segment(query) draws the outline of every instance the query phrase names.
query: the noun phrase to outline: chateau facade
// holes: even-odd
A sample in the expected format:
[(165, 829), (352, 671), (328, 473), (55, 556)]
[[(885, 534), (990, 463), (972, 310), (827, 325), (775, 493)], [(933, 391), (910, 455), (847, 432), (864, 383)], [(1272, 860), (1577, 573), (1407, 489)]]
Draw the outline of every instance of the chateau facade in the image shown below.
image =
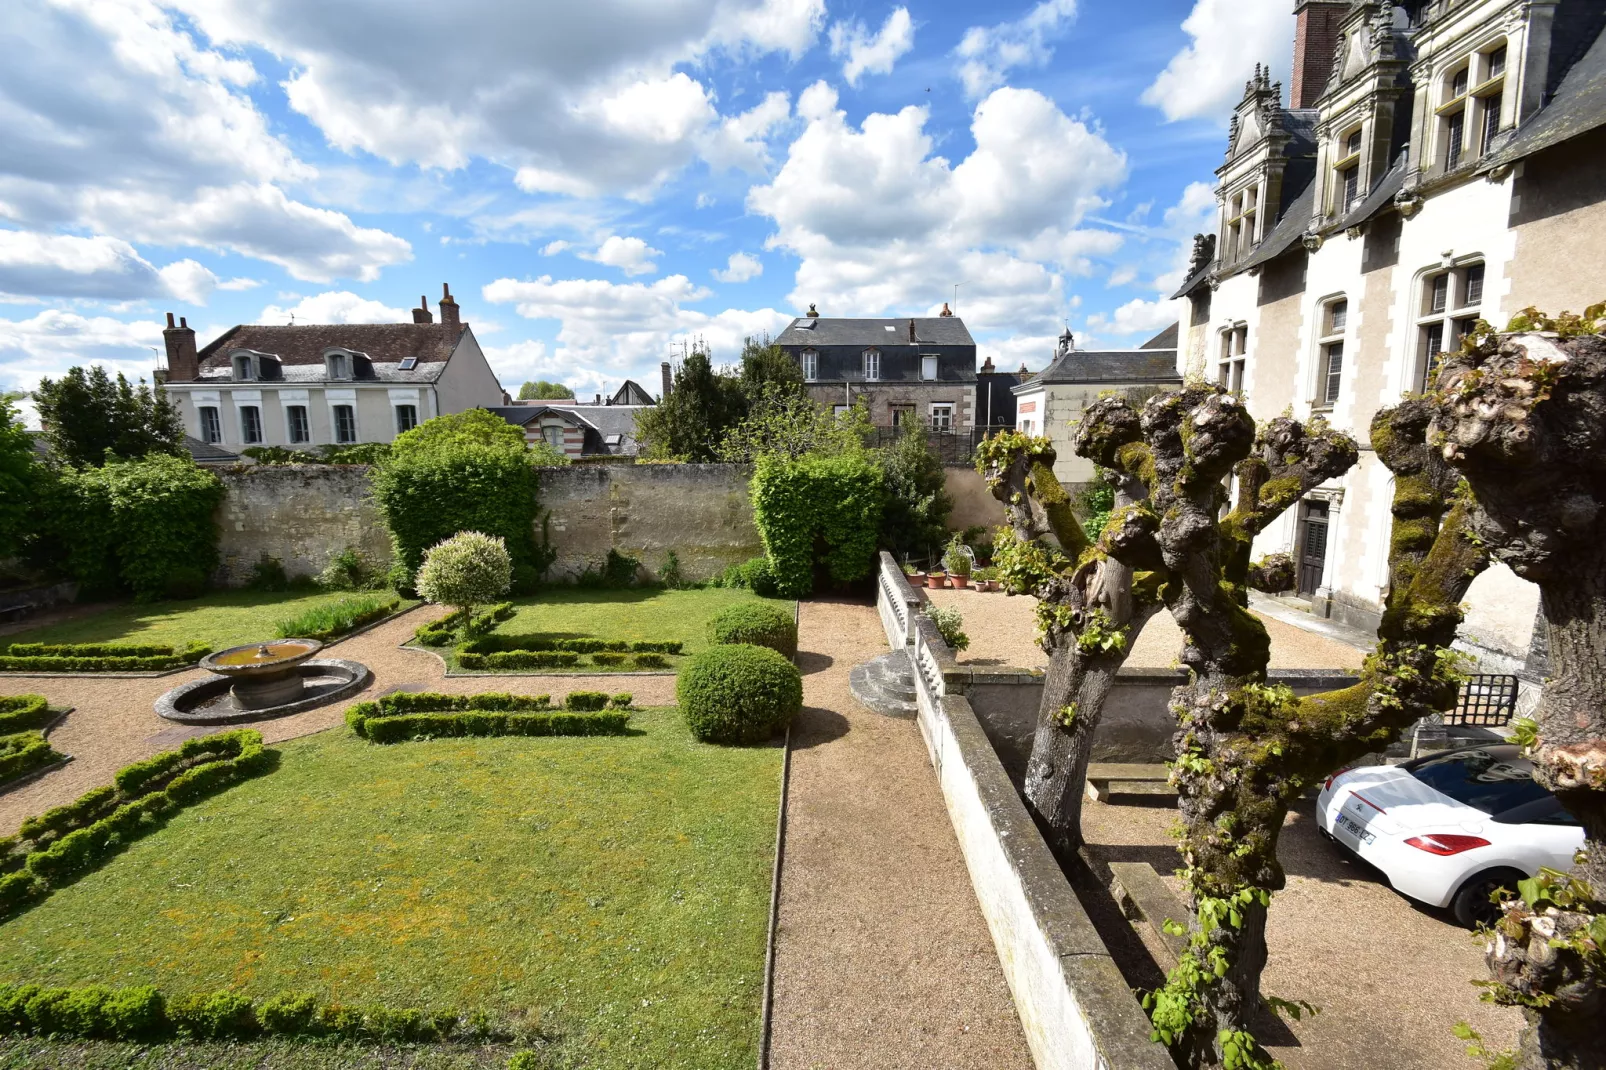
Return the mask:
[[(1319, 416), (1356, 437), (1362, 460), (1345, 477), (1315, 491), (1257, 540), (1256, 553), (1291, 552), (1299, 567), (1299, 594), (1316, 614), (1375, 628), (1386, 593), (1392, 476), (1369, 448), (1368, 429), (1376, 411), (1429, 384), (1440, 352), (1453, 349), (1480, 318), (1500, 327), (1527, 305), (1549, 312), (1580, 311), (1606, 296), (1606, 6), (1595, 0), (1433, 0), (1402, 4), (1306, 0), (1298, 4), (1292, 88), (1285, 107), (1281, 88), (1258, 70), (1232, 116), (1225, 162), (1217, 171), (1218, 231), (1197, 239), (1189, 275), (1177, 294), (1182, 330), (1177, 369), (1239, 390), (1257, 421), (1290, 410), (1303, 420)], [(1530, 653), (1538, 590), (1497, 565), (1474, 583), (1464, 634), (1492, 672), (1519, 668)]]

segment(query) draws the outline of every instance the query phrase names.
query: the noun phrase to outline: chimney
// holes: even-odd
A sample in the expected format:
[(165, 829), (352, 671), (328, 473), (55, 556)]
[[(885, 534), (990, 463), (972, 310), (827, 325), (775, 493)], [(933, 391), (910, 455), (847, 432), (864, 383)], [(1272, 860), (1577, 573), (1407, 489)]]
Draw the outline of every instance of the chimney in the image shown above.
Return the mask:
[(428, 324), (433, 323), (433, 317), (431, 312), (430, 312), (426, 296), (421, 296), (419, 307), (412, 310), (413, 323), (418, 324)]
[(908, 340), (910, 344), (917, 344), (915, 319), (910, 318), (908, 325)]
[(174, 326), (174, 316), (170, 311), (166, 316), (166, 327), (163, 332), (168, 366), (167, 381), (172, 382), (196, 381), (199, 371), (195, 332), (187, 326), (187, 319), (180, 317), (178, 326)]
[(950, 310), (948, 302), (944, 302), (940, 313), (939, 314), (940, 317), (951, 317), (955, 314)]
[(452, 328), (458, 328), (461, 324), (458, 305), (449, 293), (449, 285), (443, 283), (443, 297), (439, 303), (441, 320), (442, 325)]
[(1329, 80), (1339, 38), (1339, 27), (1350, 5), (1346, 0), (1297, 0), (1295, 11), (1296, 27), (1291, 85), (1290, 109), (1312, 109)]
[(811, 303), (808, 308), (807, 317), (813, 319), (817, 319), (819, 316), (815, 304)]
[(995, 374), (995, 365), (990, 355), (985, 360), (980, 370), (982, 374)]
[(1023, 377), (1024, 377), (1030, 374), (1026, 364), (1024, 360), (1020, 367), (1018, 374)]
[(600, 393), (597, 393), (594, 398), (593, 405), (602, 405), (602, 397)]
[(672, 378), (670, 362), (664, 360), (661, 364), (661, 371), (662, 389), (661, 400), (667, 400), (671, 392)]

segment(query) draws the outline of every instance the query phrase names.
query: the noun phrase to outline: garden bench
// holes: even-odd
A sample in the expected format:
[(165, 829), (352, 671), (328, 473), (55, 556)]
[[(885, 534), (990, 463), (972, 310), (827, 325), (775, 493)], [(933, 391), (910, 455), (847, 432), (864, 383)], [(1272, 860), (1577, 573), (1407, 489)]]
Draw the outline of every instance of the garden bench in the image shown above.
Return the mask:
[(1129, 920), (1142, 922), (1148, 925), (1171, 961), (1160, 965), (1170, 968), (1188, 946), (1188, 937), (1167, 933), (1164, 928), (1167, 918), (1186, 925), (1190, 916), (1188, 909), (1174, 893), (1151, 864), (1144, 862), (1111, 862), (1110, 867), (1112, 875), (1111, 893)]

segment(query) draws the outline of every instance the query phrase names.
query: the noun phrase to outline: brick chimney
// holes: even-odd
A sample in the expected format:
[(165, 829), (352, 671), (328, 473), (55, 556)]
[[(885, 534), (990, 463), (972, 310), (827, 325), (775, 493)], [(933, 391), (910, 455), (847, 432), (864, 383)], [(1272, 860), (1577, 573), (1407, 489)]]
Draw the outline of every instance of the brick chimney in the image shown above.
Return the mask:
[(661, 390), (662, 388), (661, 400), (667, 400), (671, 393), (672, 381), (671, 363), (664, 360), (661, 364)]
[(944, 302), (941, 310), (939, 314), (940, 317), (951, 317), (955, 314), (950, 310), (948, 302)]
[(1325, 87), (1330, 75), (1339, 38), (1339, 27), (1350, 5), (1348, 0), (1296, 0), (1296, 24), (1290, 105), (1292, 109), (1312, 108)]
[(917, 343), (915, 319), (910, 318), (908, 325), (908, 340), (911, 345)]
[(995, 366), (992, 357), (988, 356), (985, 360), (980, 370), (982, 374), (991, 374), (995, 373)]
[(439, 303), (441, 320), (442, 325), (452, 328), (458, 328), (461, 324), (458, 305), (452, 297), (449, 290), (449, 285), (443, 283), (443, 297)]
[(421, 295), (419, 307), (412, 309), (413, 322), (416, 324), (428, 324), (433, 323), (433, 317), (428, 305), (427, 297)]
[(175, 327), (173, 314), (166, 313), (166, 327), (163, 332), (168, 368), (167, 382), (185, 382), (198, 380), (198, 357), (194, 330), (188, 328), (186, 319), (181, 317)]

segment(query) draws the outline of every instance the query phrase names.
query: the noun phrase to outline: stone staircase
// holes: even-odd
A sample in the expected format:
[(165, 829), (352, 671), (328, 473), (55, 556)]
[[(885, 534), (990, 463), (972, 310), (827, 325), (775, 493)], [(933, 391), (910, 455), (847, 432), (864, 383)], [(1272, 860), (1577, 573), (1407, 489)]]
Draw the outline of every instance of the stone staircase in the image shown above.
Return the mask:
[(849, 680), (850, 689), (855, 698), (873, 711), (884, 715), (911, 719), (917, 715), (916, 690), (913, 666), (908, 649), (898, 649), (851, 668)]

